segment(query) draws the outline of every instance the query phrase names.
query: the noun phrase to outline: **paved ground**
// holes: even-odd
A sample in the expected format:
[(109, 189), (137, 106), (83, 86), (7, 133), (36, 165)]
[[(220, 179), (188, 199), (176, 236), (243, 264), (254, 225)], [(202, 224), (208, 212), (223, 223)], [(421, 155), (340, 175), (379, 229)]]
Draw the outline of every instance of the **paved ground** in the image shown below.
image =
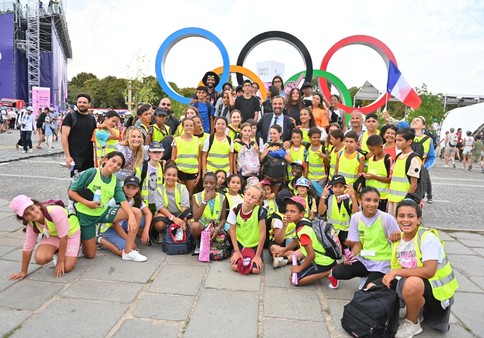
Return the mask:
[[(359, 281), (341, 282), (339, 290), (330, 290), (326, 282), (303, 288), (292, 287), (288, 280), (289, 268), (273, 269), (266, 254), (266, 269), (261, 276), (241, 276), (231, 271), (227, 262), (199, 263), (193, 256), (166, 256), (159, 245), (140, 248), (150, 259), (145, 263), (125, 262), (106, 251), (100, 251), (94, 260), (80, 259), (75, 270), (60, 279), (54, 278), (53, 264), (41, 267), (31, 263), (27, 280), (12, 283), (6, 276), (20, 270), (23, 236), (22, 227), (12, 216), (8, 207), (10, 198), (21, 193), (43, 200), (54, 198), (65, 198), (69, 180), (66, 168), (59, 164), (64, 160), (59, 154), (50, 155), (43, 149), (22, 156), (15, 148), (18, 132), (0, 135), (0, 186), (2, 193), (0, 201), (0, 323), (0, 335), (23, 337), (47, 336), (52, 337), (125, 337), (132, 336), (161, 337), (287, 337), (292, 336), (347, 337), (340, 325), (343, 307), (351, 298)], [(434, 186), (434, 204), (425, 206), (424, 215), (425, 224), (446, 230), (440, 232), (460, 283), (451, 317), (452, 326), (446, 337), (471, 337), (484, 336), (483, 309), (484, 295), (484, 242), (482, 223), (484, 198), (479, 193), (484, 186), (484, 175), (479, 171), (465, 172), (461, 169), (442, 168), (440, 160), (432, 171)], [(423, 323), (424, 331), (419, 337), (437, 337), (442, 335)]]

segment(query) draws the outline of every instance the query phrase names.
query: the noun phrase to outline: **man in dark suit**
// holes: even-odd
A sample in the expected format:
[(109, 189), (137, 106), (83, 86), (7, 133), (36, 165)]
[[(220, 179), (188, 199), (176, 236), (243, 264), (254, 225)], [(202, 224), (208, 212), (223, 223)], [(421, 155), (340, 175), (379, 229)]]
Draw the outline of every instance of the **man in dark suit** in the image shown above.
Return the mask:
[(257, 135), (261, 138), (264, 143), (269, 141), (269, 130), (273, 124), (279, 124), (282, 128), (282, 141), (290, 141), (294, 125), (291, 119), (286, 115), (282, 114), (284, 107), (284, 99), (280, 96), (275, 96), (272, 100), (273, 113), (264, 114), (257, 124)]

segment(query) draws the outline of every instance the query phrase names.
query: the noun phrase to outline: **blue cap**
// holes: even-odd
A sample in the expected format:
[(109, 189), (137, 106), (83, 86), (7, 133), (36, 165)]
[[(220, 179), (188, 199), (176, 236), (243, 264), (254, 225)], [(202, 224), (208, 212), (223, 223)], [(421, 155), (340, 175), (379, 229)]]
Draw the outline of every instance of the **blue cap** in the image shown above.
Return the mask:
[(296, 187), (299, 186), (303, 186), (305, 187), (310, 188), (310, 182), (307, 178), (303, 177), (300, 177), (296, 182)]
[(151, 152), (163, 152), (164, 150), (164, 149), (161, 143), (157, 142), (152, 142), (150, 145), (148, 150)]

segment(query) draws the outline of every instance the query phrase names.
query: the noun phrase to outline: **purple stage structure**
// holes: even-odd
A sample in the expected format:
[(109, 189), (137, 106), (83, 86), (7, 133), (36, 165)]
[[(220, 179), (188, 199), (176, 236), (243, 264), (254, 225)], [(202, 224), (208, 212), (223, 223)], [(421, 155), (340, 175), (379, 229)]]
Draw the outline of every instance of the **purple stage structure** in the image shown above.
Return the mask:
[[(72, 50), (63, 8), (60, 0), (50, 1), (48, 7), (44, 7), (41, 1), (29, 1), (23, 4), (18, 0), (10, 1), (0, 1), (0, 98), (12, 98), (24, 100), (28, 105), (32, 104), (29, 92), (32, 86), (49, 87), (51, 94), (50, 103), (57, 109), (65, 109), (67, 96), (67, 59), (72, 58)], [(34, 5), (40, 6), (35, 10), (31, 10)], [(37, 49), (29, 47), (36, 43)]]

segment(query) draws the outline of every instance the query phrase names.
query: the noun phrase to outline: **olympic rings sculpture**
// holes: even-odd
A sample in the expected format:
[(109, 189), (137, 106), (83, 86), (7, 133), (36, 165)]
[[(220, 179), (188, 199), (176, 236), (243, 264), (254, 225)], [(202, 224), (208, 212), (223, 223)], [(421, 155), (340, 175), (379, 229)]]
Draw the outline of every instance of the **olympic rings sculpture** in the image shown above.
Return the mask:
[[(289, 33), (278, 31), (270, 31), (259, 34), (250, 40), (242, 49), (237, 60), (237, 65), (230, 65), (228, 53), (220, 39), (210, 32), (204, 29), (195, 27), (189, 27), (176, 31), (167, 37), (158, 50), (155, 63), (155, 69), (158, 82), (167, 95), (173, 99), (184, 104), (189, 104), (190, 99), (182, 96), (174, 91), (165, 79), (165, 63), (167, 55), (173, 46), (180, 41), (189, 37), (199, 37), (207, 39), (216, 45), (222, 55), (223, 65), (213, 70), (216, 74), (221, 74), (219, 83), (215, 89), (221, 91), (223, 83), (228, 81), (230, 73), (237, 73), (237, 84), (243, 84), (243, 74), (259, 85), (262, 99), (266, 99), (266, 91), (263, 81), (254, 73), (243, 66), (247, 56), (257, 45), (270, 40), (277, 40), (287, 42), (297, 49), (305, 62), (306, 70), (294, 75), (285, 83), (299, 79), (303, 76), (309, 81), (313, 78), (313, 68), (311, 56), (304, 44), (297, 38)], [(314, 74), (319, 78), (319, 83), (324, 96), (328, 99), (331, 95), (328, 85), (328, 80), (340, 92), (343, 101), (338, 107), (349, 113), (353, 110), (351, 97), (347, 88), (342, 81), (333, 74), (326, 71), (330, 60), (337, 51), (349, 45), (361, 45), (369, 47), (378, 52), (384, 61), (388, 70), (390, 60), (397, 66), (397, 61), (391, 50), (381, 41), (373, 37), (364, 35), (354, 35), (343, 39), (334, 44), (324, 56), (319, 70), (315, 70)], [(357, 109), (366, 114), (381, 108), (389, 98), (390, 94), (384, 93), (376, 100), (367, 106)]]

